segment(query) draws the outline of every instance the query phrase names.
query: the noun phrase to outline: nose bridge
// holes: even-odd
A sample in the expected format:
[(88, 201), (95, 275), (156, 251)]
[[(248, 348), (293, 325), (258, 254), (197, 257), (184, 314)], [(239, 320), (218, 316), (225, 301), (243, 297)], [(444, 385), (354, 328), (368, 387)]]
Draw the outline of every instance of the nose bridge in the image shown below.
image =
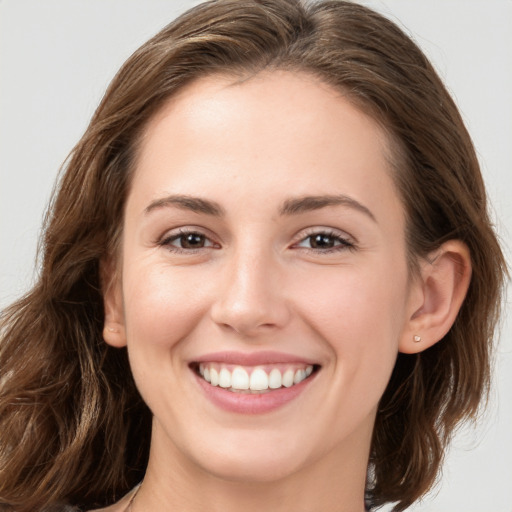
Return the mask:
[(282, 293), (280, 269), (280, 265), (271, 249), (263, 249), (248, 245), (234, 250), (225, 262), (224, 282), (212, 310), (212, 315), (215, 322), (229, 327), (240, 334), (249, 335), (256, 334), (261, 330), (282, 326), (288, 318), (287, 306)]

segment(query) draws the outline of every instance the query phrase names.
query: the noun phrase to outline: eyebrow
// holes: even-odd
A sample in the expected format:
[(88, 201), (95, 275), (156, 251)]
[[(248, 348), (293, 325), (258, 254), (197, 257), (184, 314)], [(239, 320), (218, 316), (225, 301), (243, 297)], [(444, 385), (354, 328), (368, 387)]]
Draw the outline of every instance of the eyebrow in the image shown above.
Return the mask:
[(345, 195), (319, 195), (317, 196), (305, 196), (286, 200), (283, 204), (280, 210), (280, 215), (291, 215), (303, 213), (320, 209), (330, 206), (345, 206), (356, 210), (364, 214), (375, 222), (377, 222), (373, 213), (365, 206), (353, 198)]
[[(294, 215), (321, 209), (330, 206), (347, 206), (363, 213), (376, 223), (375, 215), (365, 206), (349, 196), (343, 195), (317, 195), (315, 196), (305, 196), (289, 199), (284, 202), (279, 210), (279, 214), (283, 216)], [(225, 212), (224, 208), (216, 202), (205, 199), (187, 195), (171, 195), (156, 200), (152, 202), (145, 208), (144, 213), (147, 214), (154, 210), (171, 206), (190, 211), (219, 217), (223, 216)]]
[(218, 203), (208, 200), (192, 196), (184, 195), (170, 195), (152, 202), (145, 208), (144, 213), (147, 214), (154, 210), (170, 206), (173, 206), (185, 210), (219, 217), (224, 215), (225, 211)]

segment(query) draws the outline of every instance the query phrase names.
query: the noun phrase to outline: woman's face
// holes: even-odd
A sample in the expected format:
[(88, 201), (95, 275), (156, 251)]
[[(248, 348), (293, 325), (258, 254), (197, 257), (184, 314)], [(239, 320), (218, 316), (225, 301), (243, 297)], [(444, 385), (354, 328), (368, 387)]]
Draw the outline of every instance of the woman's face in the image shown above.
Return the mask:
[(316, 465), (335, 466), (342, 460), (366, 463), (376, 409), (395, 362), (400, 338), (408, 334), (408, 322), (414, 309), (406, 257), (403, 208), (392, 180), (387, 137), (376, 123), (351, 105), (342, 95), (307, 74), (268, 71), (243, 82), (216, 76), (200, 80), (177, 94), (151, 121), (144, 135), (125, 213), (120, 277), (115, 298), (107, 298), (107, 305), (122, 321), (132, 369), (139, 390), (154, 414), (153, 453), (174, 453), (174, 460), (186, 467), (231, 479), (270, 481)]

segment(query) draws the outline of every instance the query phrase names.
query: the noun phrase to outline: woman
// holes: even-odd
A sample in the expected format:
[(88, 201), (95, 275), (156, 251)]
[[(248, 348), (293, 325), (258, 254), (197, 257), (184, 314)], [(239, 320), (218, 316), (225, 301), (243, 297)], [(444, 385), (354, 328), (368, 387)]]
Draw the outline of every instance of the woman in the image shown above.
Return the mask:
[(178, 19), (138, 50), (119, 72), (69, 161), (46, 223), (42, 275), (32, 292), (5, 312), (0, 359), (2, 375), (0, 500), (8, 510), (38, 510), (67, 503), (85, 509), (109, 506), (110, 511), (247, 509), (353, 511), (396, 501), (395, 510), (403, 510), (431, 488), (452, 430), (459, 421), (475, 415), (488, 383), (490, 343), (497, 315), (505, 264), (487, 216), (485, 192), (471, 142), (454, 104), (425, 57), (395, 25), (359, 5), (330, 1), (305, 7), (294, 1), (220, 1), (201, 5)]

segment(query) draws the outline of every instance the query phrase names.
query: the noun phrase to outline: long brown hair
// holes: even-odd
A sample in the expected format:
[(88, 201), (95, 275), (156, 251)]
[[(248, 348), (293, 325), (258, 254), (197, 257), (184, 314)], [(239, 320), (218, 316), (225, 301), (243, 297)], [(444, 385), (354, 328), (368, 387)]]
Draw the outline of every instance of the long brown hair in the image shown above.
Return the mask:
[(368, 473), (367, 498), (373, 506), (396, 501), (394, 511), (402, 511), (433, 485), (454, 426), (462, 419), (474, 416), (488, 387), (493, 333), (498, 316), (506, 266), (488, 216), (485, 189), (472, 143), (452, 99), (423, 53), (395, 24), (365, 7), (346, 1), (326, 1), (304, 4), (297, 0), (218, 0), (199, 5), (170, 24), (133, 54), (114, 78), (84, 135), (69, 157), (46, 218), (42, 246), (42, 271), (34, 289), (3, 313), (0, 349), (0, 507), (21, 512), (39, 510), (56, 503), (69, 503), (89, 509), (114, 502), (143, 477), (148, 458), (151, 416), (134, 386), (125, 351), (111, 348), (102, 341), (103, 309), (99, 262), (116, 253), (138, 140), (148, 121), (169, 97), (192, 81), (215, 72), (247, 76), (268, 68), (308, 72), (337, 88), (384, 127), (394, 144), (394, 176), (407, 213), (407, 237), (411, 266), (449, 239), (461, 239), (470, 249), (473, 272), (469, 291), (454, 326), (441, 342), (417, 356), (400, 354), (377, 415)]

